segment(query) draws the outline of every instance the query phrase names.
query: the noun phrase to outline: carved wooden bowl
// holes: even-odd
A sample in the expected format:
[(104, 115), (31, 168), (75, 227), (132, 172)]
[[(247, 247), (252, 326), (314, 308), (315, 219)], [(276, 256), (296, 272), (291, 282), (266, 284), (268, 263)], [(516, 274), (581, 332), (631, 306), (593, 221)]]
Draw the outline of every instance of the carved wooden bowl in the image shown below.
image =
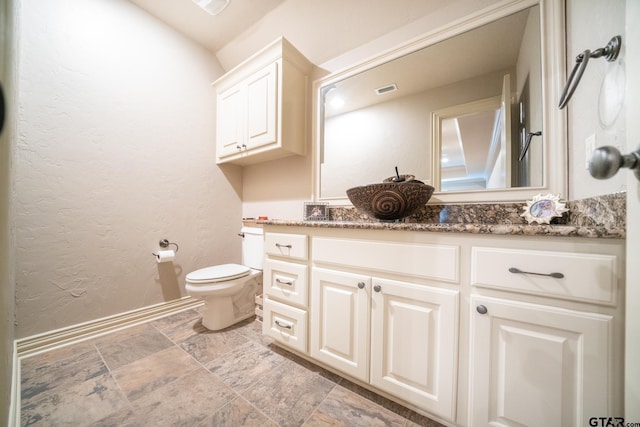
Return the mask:
[(397, 220), (407, 217), (426, 204), (432, 195), (435, 188), (419, 181), (406, 181), (401, 183), (385, 182), (356, 187), (346, 190), (349, 199), (356, 208), (371, 217), (381, 220)]

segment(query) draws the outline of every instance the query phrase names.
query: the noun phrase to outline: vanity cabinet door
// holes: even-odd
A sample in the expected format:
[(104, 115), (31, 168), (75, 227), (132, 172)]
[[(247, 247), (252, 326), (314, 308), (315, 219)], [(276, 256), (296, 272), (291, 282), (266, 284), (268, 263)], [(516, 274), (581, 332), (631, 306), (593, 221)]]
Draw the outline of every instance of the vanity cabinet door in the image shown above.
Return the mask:
[(450, 290), (375, 278), (372, 282), (371, 384), (416, 406), (450, 420), (454, 419), (457, 388), (458, 308), (459, 292)]
[(610, 393), (611, 362), (612, 316), (488, 297), (471, 296), (470, 399), (470, 426), (587, 426), (590, 417), (607, 416), (611, 414)]
[(319, 361), (344, 372), (353, 377), (368, 383), (369, 375), (369, 347), (371, 278), (368, 276), (322, 269), (314, 268), (312, 272), (312, 283), (311, 318), (310, 332), (311, 338), (311, 356)]

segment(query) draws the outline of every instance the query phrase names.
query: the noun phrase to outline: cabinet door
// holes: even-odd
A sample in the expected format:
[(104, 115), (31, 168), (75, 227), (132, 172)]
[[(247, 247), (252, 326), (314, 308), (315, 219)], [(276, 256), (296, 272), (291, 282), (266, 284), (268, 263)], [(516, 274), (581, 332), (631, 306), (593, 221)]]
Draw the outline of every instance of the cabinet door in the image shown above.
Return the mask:
[(368, 381), (369, 371), (370, 294), (371, 277), (354, 274), (314, 268), (312, 274), (311, 322), (310, 330), (311, 338), (311, 356), (362, 381)]
[(458, 305), (458, 292), (455, 291), (374, 278), (373, 280), (371, 350), (371, 384), (421, 408), (450, 420), (454, 419), (457, 387)]
[(237, 85), (224, 92), (218, 94), (217, 101), (217, 128), (216, 132), (217, 150), (217, 157), (220, 158), (238, 153), (242, 148), (243, 144), (245, 144), (243, 126), (244, 128), (244, 120), (245, 102), (246, 94), (242, 85)]
[(249, 149), (277, 142), (277, 122), (276, 118), (277, 108), (277, 63), (274, 63), (249, 77), (247, 81), (247, 113), (246, 117), (247, 147)]
[(611, 369), (610, 357), (612, 321), (610, 316), (486, 297), (471, 296), (470, 399), (470, 426), (587, 426), (589, 417), (611, 416), (611, 401), (610, 387)]

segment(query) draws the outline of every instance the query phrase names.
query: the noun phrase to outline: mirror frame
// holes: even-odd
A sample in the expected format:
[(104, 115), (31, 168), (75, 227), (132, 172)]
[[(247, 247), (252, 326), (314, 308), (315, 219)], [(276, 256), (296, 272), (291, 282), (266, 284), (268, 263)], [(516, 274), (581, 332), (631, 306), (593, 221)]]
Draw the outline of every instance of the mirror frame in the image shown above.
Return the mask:
[[(566, 76), (565, 0), (505, 0), (422, 35), (408, 42), (354, 65), (330, 74), (313, 82), (313, 153), (312, 157), (313, 175), (313, 200), (327, 202), (332, 205), (352, 205), (346, 196), (337, 198), (320, 198), (321, 171), (319, 160), (322, 156), (324, 108), (321, 104), (326, 87), (390, 61), (492, 22), (496, 20), (533, 6), (540, 5), (541, 62), (543, 119), (543, 185), (536, 187), (525, 187), (485, 190), (446, 192), (435, 192), (428, 204), (451, 203), (480, 203), (525, 201), (540, 193), (553, 193), (565, 199), (568, 195), (568, 159), (567, 112), (557, 107)], [(370, 184), (363, 181), (362, 185)]]

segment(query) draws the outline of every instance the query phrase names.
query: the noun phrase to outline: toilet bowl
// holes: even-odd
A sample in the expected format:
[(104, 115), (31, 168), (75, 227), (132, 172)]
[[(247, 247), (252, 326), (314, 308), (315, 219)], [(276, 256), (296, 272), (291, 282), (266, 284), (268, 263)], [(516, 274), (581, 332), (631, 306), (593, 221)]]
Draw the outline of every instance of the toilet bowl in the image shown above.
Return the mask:
[(243, 227), (240, 234), (243, 238), (242, 249), (243, 264), (224, 264), (203, 268), (187, 274), (185, 288), (188, 295), (204, 301), (204, 309), (202, 321), (203, 326), (210, 330), (219, 330), (230, 326), (254, 315), (255, 311), (255, 294), (262, 281), (263, 239), (263, 229), (252, 227)]

